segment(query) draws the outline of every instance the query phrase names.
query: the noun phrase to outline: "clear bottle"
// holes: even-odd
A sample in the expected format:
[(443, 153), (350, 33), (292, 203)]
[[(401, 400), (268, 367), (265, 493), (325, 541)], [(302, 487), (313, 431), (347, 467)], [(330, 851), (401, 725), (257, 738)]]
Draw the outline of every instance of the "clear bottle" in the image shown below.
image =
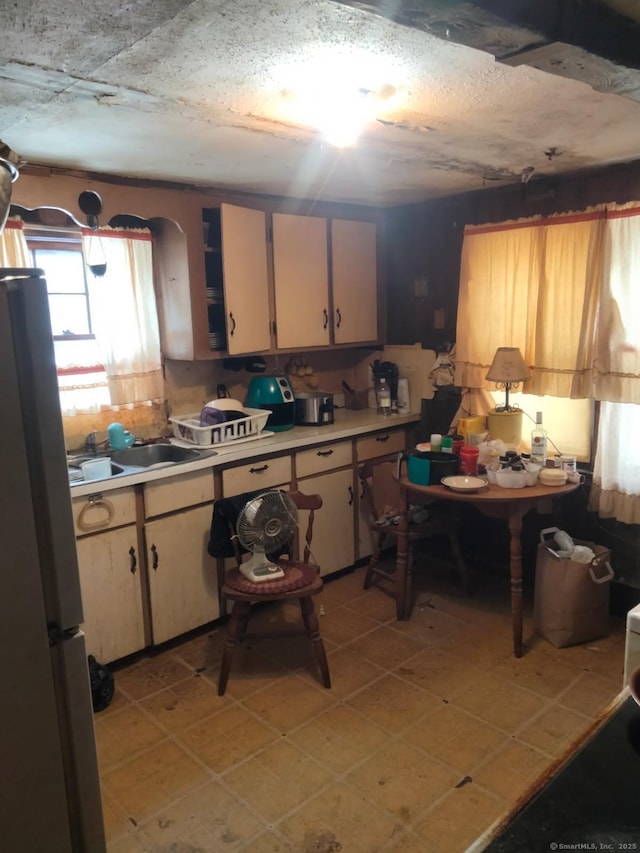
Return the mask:
[(385, 415), (391, 415), (391, 394), (389, 386), (387, 384), (386, 379), (382, 378), (379, 381), (377, 392), (378, 396), (378, 414)]
[(542, 425), (542, 412), (536, 412), (536, 425), (531, 434), (531, 462), (537, 464), (544, 466), (547, 455), (547, 432)]

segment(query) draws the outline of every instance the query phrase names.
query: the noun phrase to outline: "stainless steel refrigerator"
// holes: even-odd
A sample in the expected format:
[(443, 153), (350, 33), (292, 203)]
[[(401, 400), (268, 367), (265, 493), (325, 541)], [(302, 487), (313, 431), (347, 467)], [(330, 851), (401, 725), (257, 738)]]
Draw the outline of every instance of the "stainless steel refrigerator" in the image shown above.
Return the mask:
[(0, 554), (0, 847), (12, 853), (104, 852), (105, 845), (87, 656), (81, 626), (83, 616), (54, 353), (45, 280), (40, 270), (0, 270)]

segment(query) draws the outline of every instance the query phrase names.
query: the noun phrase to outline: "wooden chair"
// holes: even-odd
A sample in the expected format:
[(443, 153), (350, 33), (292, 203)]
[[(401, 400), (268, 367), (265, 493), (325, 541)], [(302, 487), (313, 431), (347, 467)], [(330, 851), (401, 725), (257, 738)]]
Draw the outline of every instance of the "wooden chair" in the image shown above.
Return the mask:
[(412, 580), (415, 543), (439, 536), (447, 535), (462, 588), (466, 594), (470, 594), (470, 580), (457, 538), (455, 518), (450, 514), (448, 506), (441, 508), (434, 504), (428, 504), (424, 520), (409, 521), (407, 571), (405, 599), (400, 601), (402, 584), (396, 582), (394, 567), (388, 568), (380, 564), (382, 549), (387, 538), (397, 539), (398, 533), (397, 516), (402, 500), (400, 488), (395, 476), (396, 458), (384, 457), (365, 462), (359, 466), (358, 471), (362, 487), (362, 496), (368, 506), (369, 515), (367, 521), (372, 537), (373, 552), (368, 565), (363, 585), (364, 589), (369, 588), (375, 578), (382, 578), (391, 584), (395, 595), (398, 614), (410, 614), (412, 602)]
[[(280, 559), (276, 561), (285, 571), (284, 577), (271, 581), (253, 584), (237, 568), (229, 570), (225, 575), (222, 587), (222, 600), (232, 601), (233, 605), (228, 623), (218, 683), (218, 695), (222, 696), (225, 691), (236, 647), (245, 636), (250, 617), (251, 605), (258, 602), (298, 600), (305, 632), (311, 642), (323, 684), (327, 688), (332, 687), (326, 654), (312, 597), (322, 591), (323, 585), (318, 566), (309, 562), (315, 512), (321, 508), (323, 502), (319, 494), (305, 495), (298, 491), (289, 491), (288, 495), (299, 510), (309, 510), (309, 515), (304, 539), (303, 560)], [(241, 565), (241, 555), (235, 537), (237, 565)]]

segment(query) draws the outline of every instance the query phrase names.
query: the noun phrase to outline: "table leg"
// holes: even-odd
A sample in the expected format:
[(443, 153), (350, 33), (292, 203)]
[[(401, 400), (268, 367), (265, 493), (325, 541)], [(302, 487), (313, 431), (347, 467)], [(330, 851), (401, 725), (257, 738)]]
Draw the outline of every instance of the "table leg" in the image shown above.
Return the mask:
[(523, 656), (523, 612), (522, 579), (521, 538), (522, 519), (526, 510), (513, 503), (510, 509), (508, 522), (510, 534), (510, 570), (511, 600), (514, 654), (517, 659)]
[(411, 580), (408, 576), (409, 567), (408, 562), (408, 507), (409, 503), (407, 492), (403, 488), (402, 493), (402, 504), (398, 524), (398, 532), (396, 546), (396, 562), (395, 579), (396, 609), (397, 619), (401, 621), (408, 620), (410, 607), (407, 606), (407, 591), (410, 587)]

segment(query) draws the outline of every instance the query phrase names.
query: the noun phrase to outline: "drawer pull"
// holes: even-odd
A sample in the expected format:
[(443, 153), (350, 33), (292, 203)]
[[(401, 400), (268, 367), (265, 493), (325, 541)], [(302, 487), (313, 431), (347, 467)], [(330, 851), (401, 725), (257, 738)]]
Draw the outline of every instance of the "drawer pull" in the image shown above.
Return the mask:
[(354, 492), (352, 486), (349, 486), (348, 489), (349, 494), (349, 498), (348, 505), (352, 507), (354, 500)]
[(234, 317), (232, 312), (229, 312), (229, 318), (231, 326), (230, 329), (230, 333), (229, 331), (230, 336), (233, 336), (236, 328), (236, 321)]
[(342, 316), (339, 308), (337, 308), (336, 311), (337, 320), (336, 323), (336, 328), (340, 328), (342, 321)]
[(328, 457), (332, 455), (334, 451), (331, 449), (323, 451), (317, 451), (317, 455), (323, 457)]
[(152, 568), (156, 571), (158, 567), (159, 561), (157, 550), (157, 547), (153, 543), (150, 549), (152, 553), (153, 557), (152, 564)]
[(132, 545), (129, 550), (130, 560), (130, 573), (135, 574), (137, 566), (137, 561), (134, 547)]
[(388, 435), (380, 436), (376, 436), (376, 437), (375, 441), (384, 443), (384, 442), (388, 441), (390, 436), (387, 434)]
[(267, 470), (268, 470), (269, 466), (268, 464), (264, 464), (263, 466), (255, 468), (253, 467), (249, 469), (250, 474), (251, 473), (261, 473)]
[(323, 308), (323, 329), (327, 329), (329, 319), (327, 310)]
[[(113, 520), (115, 513), (115, 509), (112, 502), (103, 498), (101, 494), (94, 494), (89, 496), (87, 501), (82, 508), (78, 516), (76, 523), (79, 529), (86, 532), (97, 529), (108, 527)], [(96, 507), (102, 507), (106, 512), (106, 518), (99, 519), (93, 523), (88, 523), (85, 519), (85, 513)]]

